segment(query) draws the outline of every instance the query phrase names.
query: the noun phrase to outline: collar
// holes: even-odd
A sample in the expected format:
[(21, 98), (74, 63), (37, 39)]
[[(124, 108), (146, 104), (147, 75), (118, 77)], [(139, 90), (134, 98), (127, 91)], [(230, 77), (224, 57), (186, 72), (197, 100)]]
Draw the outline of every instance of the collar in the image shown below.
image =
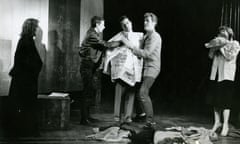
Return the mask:
[(156, 31), (154, 30), (150, 30), (152, 31), (148, 31), (147, 30), (146, 35), (150, 35)]
[(87, 31), (90, 33), (94, 33), (98, 35), (99, 35), (101, 34), (97, 32), (94, 28), (91, 28)]

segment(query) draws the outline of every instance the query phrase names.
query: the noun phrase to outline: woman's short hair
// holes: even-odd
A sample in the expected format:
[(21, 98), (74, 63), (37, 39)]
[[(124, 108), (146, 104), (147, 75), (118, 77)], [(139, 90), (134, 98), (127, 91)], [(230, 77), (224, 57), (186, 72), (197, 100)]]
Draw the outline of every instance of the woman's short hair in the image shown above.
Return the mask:
[(157, 16), (153, 13), (148, 12), (144, 14), (144, 18), (149, 17), (151, 17), (152, 21), (156, 23), (157, 26), (158, 20)]
[(35, 33), (38, 26), (39, 22), (37, 19), (31, 18), (29, 18), (25, 20), (22, 27), (21, 37), (26, 35), (27, 36), (31, 36), (31, 37), (35, 36)]
[(100, 22), (103, 21), (105, 20), (101, 17), (97, 16), (93, 16), (91, 19), (91, 28), (95, 28), (97, 24), (98, 24), (102, 23)]
[(227, 32), (229, 36), (229, 40), (233, 39), (234, 37), (234, 33), (232, 28), (227, 26), (220, 26), (218, 29), (219, 32), (223, 30), (227, 31)]
[(120, 24), (124, 19), (126, 19), (130, 20), (128, 19), (130, 18), (125, 15), (124, 15), (120, 17), (119, 20)]

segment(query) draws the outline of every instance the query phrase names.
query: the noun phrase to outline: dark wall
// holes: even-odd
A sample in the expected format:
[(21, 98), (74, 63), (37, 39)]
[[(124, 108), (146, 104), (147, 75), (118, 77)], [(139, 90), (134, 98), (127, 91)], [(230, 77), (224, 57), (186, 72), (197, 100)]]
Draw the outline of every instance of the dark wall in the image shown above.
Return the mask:
[[(162, 37), (163, 42), (162, 49), (162, 68), (160, 76), (157, 79), (152, 89), (151, 96), (155, 104), (171, 107), (175, 109), (185, 111), (191, 106), (192, 109), (196, 109), (202, 111), (202, 108), (205, 107), (204, 98), (204, 93), (206, 89), (206, 82), (210, 69), (210, 61), (207, 56), (207, 51), (204, 47), (204, 43), (213, 38), (220, 23), (221, 13), (221, 8), (222, 0), (199, 0), (195, 1), (191, 0), (149, 0), (145, 1), (133, 0), (130, 1), (124, 0), (106, 1), (104, 7), (104, 17), (106, 21), (105, 38), (108, 39), (120, 30), (120, 26), (118, 20), (121, 15), (126, 15), (130, 17), (133, 23), (134, 31), (143, 31), (143, 16), (145, 12), (153, 12), (159, 17), (159, 23), (157, 27), (157, 30)], [(103, 96), (108, 97), (112, 97), (112, 93), (107, 95), (108, 92)], [(109, 85), (113, 86), (110, 82)]]

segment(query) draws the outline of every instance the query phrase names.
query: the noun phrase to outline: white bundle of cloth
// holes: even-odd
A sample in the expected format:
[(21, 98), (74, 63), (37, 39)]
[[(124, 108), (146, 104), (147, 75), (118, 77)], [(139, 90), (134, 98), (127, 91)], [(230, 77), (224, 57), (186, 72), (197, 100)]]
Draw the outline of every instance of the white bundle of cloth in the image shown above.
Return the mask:
[(128, 138), (130, 134), (130, 131), (120, 129), (120, 127), (111, 127), (109, 128), (108, 128), (102, 131), (97, 132), (94, 134), (86, 136), (86, 138), (95, 140), (99, 140), (109, 142), (114, 142), (129, 143), (130, 141), (130, 139)]
[[(143, 64), (143, 59), (138, 57), (132, 53), (130, 49), (123, 45), (112, 50), (107, 50), (105, 56), (103, 69), (103, 73), (110, 75), (113, 82), (117, 79), (121, 79), (122, 80), (131, 86), (134, 86), (136, 83), (141, 81)], [(119, 33), (109, 40), (109, 42), (114, 41), (120, 41), (127, 38), (129, 42), (131, 42), (132, 45), (137, 48), (141, 48), (141, 46), (143, 39), (143, 33), (135, 32), (119, 32)]]

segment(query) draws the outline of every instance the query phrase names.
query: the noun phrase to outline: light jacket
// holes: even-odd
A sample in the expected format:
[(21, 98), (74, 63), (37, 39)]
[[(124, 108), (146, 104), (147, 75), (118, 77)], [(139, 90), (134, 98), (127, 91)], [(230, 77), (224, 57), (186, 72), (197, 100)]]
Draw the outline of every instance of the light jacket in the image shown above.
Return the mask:
[(161, 47), (162, 41), (160, 35), (155, 31), (151, 31), (146, 34), (145, 37), (143, 44), (143, 49), (133, 49), (133, 53), (140, 57), (142, 57), (144, 60), (143, 76), (146, 76), (156, 78), (160, 72), (161, 62)]
[(231, 41), (224, 39), (220, 37), (216, 37), (216, 38), (210, 41), (209, 43), (205, 44), (206, 47), (211, 49), (212, 48), (220, 45), (224, 45), (219, 49), (219, 54), (217, 54), (213, 55), (213, 61), (211, 71), (210, 80), (215, 80), (218, 73), (218, 76), (217, 81), (220, 82), (224, 80), (228, 80), (233, 81), (235, 80), (236, 66), (237, 55), (238, 55), (240, 48), (239, 43), (236, 41)]

